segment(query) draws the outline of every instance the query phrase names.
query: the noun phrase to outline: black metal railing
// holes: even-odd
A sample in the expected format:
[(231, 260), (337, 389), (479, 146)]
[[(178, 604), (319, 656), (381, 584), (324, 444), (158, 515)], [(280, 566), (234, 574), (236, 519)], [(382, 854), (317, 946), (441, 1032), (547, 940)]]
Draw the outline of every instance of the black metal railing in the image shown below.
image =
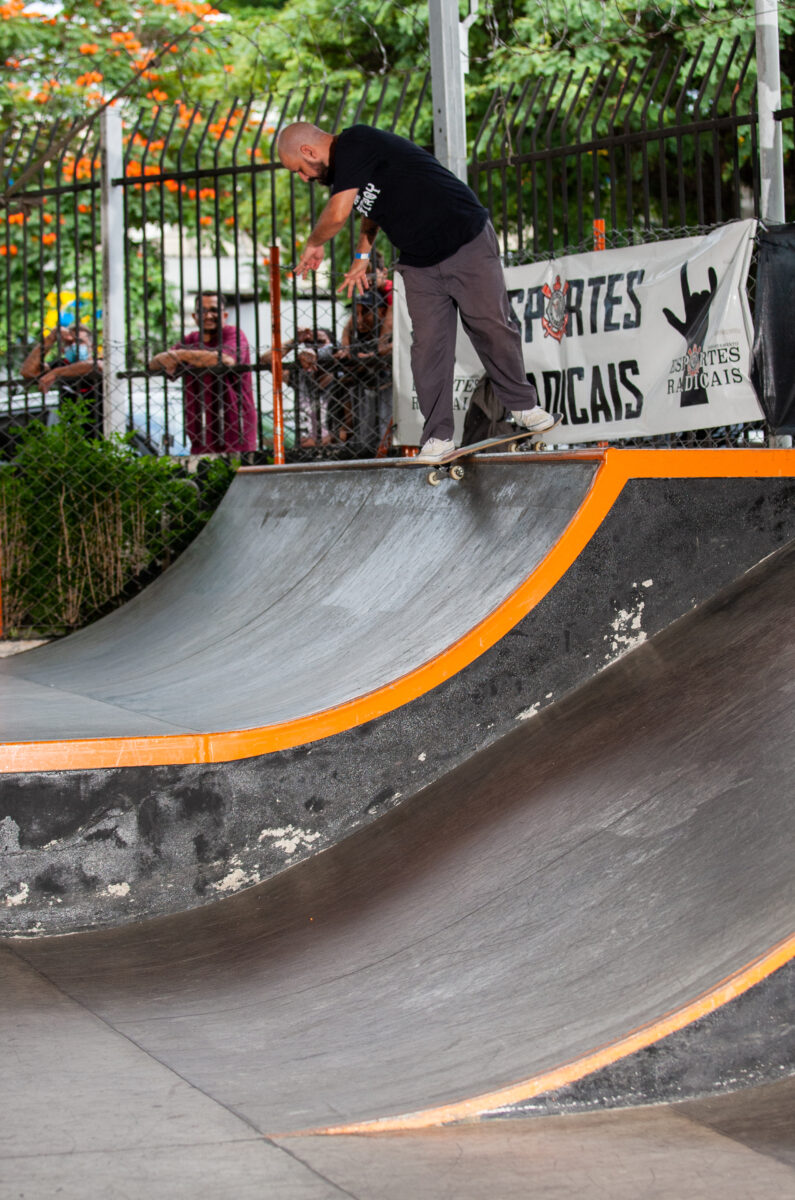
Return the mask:
[[(290, 268), (326, 197), (279, 168), (274, 148), (278, 130), (292, 120), (309, 119), (334, 132), (357, 121), (378, 124), (428, 146), (433, 138), (429, 78), (417, 72), (368, 83), (361, 91), (306, 88), (208, 110), (152, 107), (128, 119), (110, 189), (122, 195), (122, 219), (103, 244), (101, 143), (96, 127), (36, 126), (0, 135), (0, 177), (10, 191), (0, 219), (0, 487), (0, 538), (6, 596), (17, 629), (58, 630), (80, 624), (162, 568), (204, 521), (232, 475), (225, 461), (267, 461), (273, 443), (270, 309), (279, 296), (283, 336), (287, 459), (362, 457), (391, 452), (390, 247), (383, 244), (386, 273), (373, 280), (369, 309), (356, 310), (335, 291), (355, 247), (354, 221), (335, 238), (322, 269), (301, 283)], [(642, 62), (535, 80), (494, 93), (474, 135), (469, 181), (493, 216), (508, 264), (593, 248), (593, 220), (604, 221), (606, 247), (703, 232), (731, 219), (759, 214), (760, 191), (752, 43), (737, 40), (688, 57), (665, 53)], [(125, 321), (114, 345), (103, 307), (103, 249), (121, 263)], [(665, 444), (762, 444), (764, 430), (759, 426), (685, 434)], [(201, 295), (227, 310), (228, 335), (198, 342), (194, 309)], [(109, 428), (127, 432), (128, 443), (83, 455), (87, 435), (105, 435)], [(35, 568), (53, 526), (62, 528), (49, 578)], [(156, 361), (173, 348), (213, 351), (210, 360)], [(279, 286), (271, 286), (269, 250), (283, 247)], [(779, 112), (789, 147), (795, 137), (795, 106)], [(107, 561), (106, 579), (85, 575), (86, 561)], [(36, 576), (37, 591), (27, 598), (13, 580)], [(197, 457), (217, 454), (213, 469), (193, 474)], [(794, 193), (791, 149), (787, 159), (787, 186)], [(48, 595), (65, 598), (46, 616)]]
[(514, 262), (590, 248), (593, 220), (604, 219), (608, 247), (695, 232), (759, 212), (757, 121), (752, 73), (753, 43), (729, 42), (718, 42), (707, 60), (702, 50), (689, 57), (667, 51), (642, 63), (634, 59), (625, 67), (605, 64), (595, 77), (573, 70), (564, 78), (542, 79), (495, 94), (475, 137), (470, 174), (472, 186), (493, 214), (502, 235), (505, 254)]

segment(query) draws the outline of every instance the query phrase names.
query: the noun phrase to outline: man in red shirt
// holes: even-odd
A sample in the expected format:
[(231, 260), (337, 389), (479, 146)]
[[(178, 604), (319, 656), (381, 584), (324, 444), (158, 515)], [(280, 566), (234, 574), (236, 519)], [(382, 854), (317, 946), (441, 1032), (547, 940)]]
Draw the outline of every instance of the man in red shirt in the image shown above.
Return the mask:
[(172, 378), (179, 374), (183, 376), (186, 433), (193, 454), (249, 451), (257, 448), (257, 422), (250, 372), (223, 371), (218, 369), (250, 364), (250, 350), (245, 334), (235, 326), (227, 323), (228, 314), (223, 296), (208, 292), (197, 295), (194, 313), (199, 328), (187, 335), (180, 344), (155, 356), (149, 363), (149, 370), (163, 371)]

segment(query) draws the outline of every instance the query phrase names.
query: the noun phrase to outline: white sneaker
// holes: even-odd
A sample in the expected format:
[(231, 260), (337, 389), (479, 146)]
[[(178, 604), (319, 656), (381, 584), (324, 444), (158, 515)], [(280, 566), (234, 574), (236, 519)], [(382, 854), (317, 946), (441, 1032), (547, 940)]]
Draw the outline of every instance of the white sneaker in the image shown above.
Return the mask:
[(438, 462), (446, 455), (455, 450), (455, 442), (451, 439), (430, 438), (421, 448), (414, 461), (425, 462)]
[(551, 414), (542, 407), (538, 405), (530, 409), (524, 410), (511, 410), (510, 416), (516, 423), (532, 431), (542, 432), (551, 428), (557, 423), (558, 418), (557, 414)]

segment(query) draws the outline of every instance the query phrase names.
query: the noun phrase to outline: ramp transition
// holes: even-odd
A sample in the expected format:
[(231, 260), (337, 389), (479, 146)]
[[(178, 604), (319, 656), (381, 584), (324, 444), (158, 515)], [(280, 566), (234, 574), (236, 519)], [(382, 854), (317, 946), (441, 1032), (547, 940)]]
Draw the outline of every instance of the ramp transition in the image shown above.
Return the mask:
[[(790, 608), (795, 580), (795, 545), (790, 545), (719, 594), (379, 821), (280, 876), (214, 905), (153, 921), (69, 937), (8, 942), (2, 954), (9, 969), (22, 960), (53, 985), (53, 1004), (69, 997), (98, 1019), (84, 1037), (115, 1035), (118, 1053), (145, 1056), (263, 1134), (401, 1128), (469, 1119), (532, 1096), (565, 1073), (570, 1081), (645, 1041), (647, 1045), (784, 967), (793, 954), (792, 682), (795, 654)], [(774, 1048), (779, 1076), (792, 1070), (789, 1005), (747, 1032), (747, 1046)], [(716, 1086), (727, 1064), (712, 1061)]]
[(432, 490), (411, 463), (242, 472), (218, 512), (192, 548), (155, 584), (125, 608), (67, 640), (0, 664), (0, 691), (4, 696), (0, 753), (0, 821), (5, 845), (0, 890), (6, 928), (32, 932), (71, 930), (204, 904), (259, 881), (333, 844), (445, 775), (735, 578), (795, 533), (791, 452), (609, 451), (568, 456), (494, 456), (471, 467), (462, 483)]

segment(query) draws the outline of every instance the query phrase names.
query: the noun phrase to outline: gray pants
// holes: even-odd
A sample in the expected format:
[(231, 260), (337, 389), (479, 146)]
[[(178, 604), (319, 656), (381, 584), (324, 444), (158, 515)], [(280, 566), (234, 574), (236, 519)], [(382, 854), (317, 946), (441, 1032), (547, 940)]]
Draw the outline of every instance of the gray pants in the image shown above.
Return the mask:
[(453, 439), (453, 393), (457, 315), (480, 358), (498, 399), (509, 409), (522, 410), (537, 405), (536, 389), (526, 379), (519, 331), (507, 295), (496, 233), (489, 221), (481, 233), (451, 256), (432, 267), (397, 266), (405, 284), (406, 300), (413, 328), (411, 354), (412, 371), (420, 409), (425, 421), (422, 444), (432, 437)]

